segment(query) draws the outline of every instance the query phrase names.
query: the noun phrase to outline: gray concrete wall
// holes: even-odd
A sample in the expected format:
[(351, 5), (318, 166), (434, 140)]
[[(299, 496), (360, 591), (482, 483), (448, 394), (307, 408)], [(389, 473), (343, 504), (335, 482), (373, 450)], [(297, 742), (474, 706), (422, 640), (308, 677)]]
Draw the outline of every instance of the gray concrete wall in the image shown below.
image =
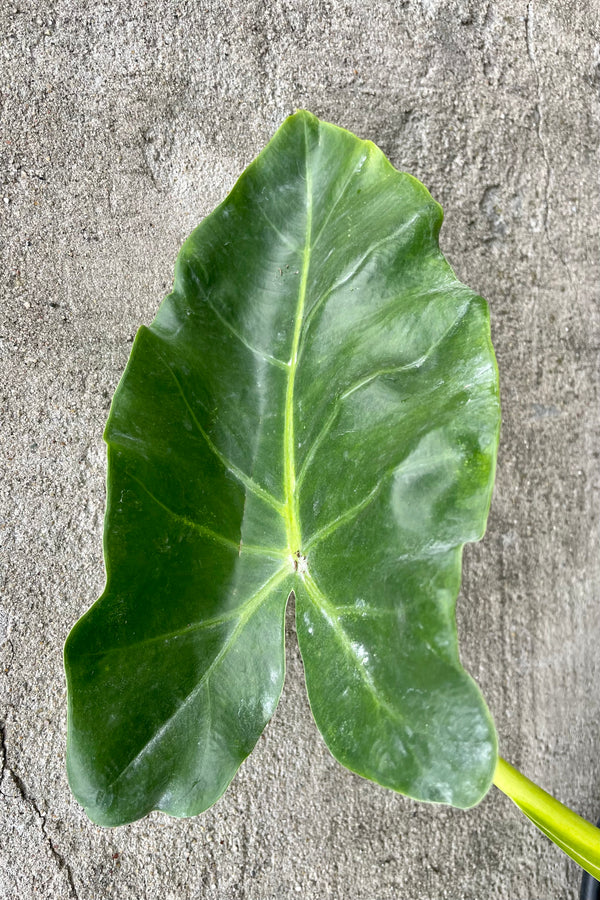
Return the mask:
[(442, 245), (460, 277), (488, 298), (501, 374), (504, 418), (496, 491), (486, 540), (467, 551), (458, 617), (465, 663), (480, 684), (496, 719), (502, 754), (588, 818), (600, 814), (600, 749), (598, 667), (600, 576), (599, 534), (600, 162), (600, 18), (598, 1), (350, 0), (137, 1), (8, 0), (0, 8), (1, 144), (1, 500), (0, 697), (3, 748), (0, 805), (0, 897), (11, 898), (287, 900), (294, 897), (363, 900), (575, 898), (579, 872), (495, 790), (470, 813), (416, 804), (346, 773), (330, 758), (310, 718), (291, 620), (286, 690), (274, 720), (223, 799), (205, 816), (180, 822), (158, 814), (123, 829), (93, 827), (69, 793), (64, 770), (65, 694), (61, 652), (69, 628), (101, 591), (105, 453), (100, 434), (137, 325), (149, 322), (171, 281), (177, 249), (195, 224), (217, 203), (287, 114), (300, 106), (378, 143), (396, 165), (420, 178), (446, 209)]

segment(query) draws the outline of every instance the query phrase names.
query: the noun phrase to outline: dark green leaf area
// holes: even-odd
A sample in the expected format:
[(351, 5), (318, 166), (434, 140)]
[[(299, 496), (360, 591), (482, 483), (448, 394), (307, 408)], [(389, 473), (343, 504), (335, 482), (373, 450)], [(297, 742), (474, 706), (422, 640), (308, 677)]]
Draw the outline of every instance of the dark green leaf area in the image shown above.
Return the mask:
[[(499, 411), (496, 370), (487, 341), (481, 341), (487, 330), (487, 313), (480, 298), (471, 298), (466, 290), (458, 314), (448, 326), (445, 314), (438, 326), (430, 308), (429, 316), (432, 333), (430, 347), (409, 363), (379, 368), (358, 376), (355, 382), (335, 395), (330, 410), (302, 458), (300, 512), (308, 547), (354, 511), (358, 512), (381, 492), (392, 491), (394, 516), (400, 527), (414, 535), (413, 542), (443, 540), (453, 544), (480, 538), (484, 527), (493, 475)], [(306, 377), (308, 394), (319, 380)], [(335, 492), (330, 489), (332, 477), (339, 483)]]
[[(494, 471), (499, 412), (496, 369), (487, 338), (487, 311), (481, 299), (455, 291), (458, 313), (437, 323), (432, 307), (428, 311), (430, 349), (419, 351), (416, 360), (359, 380), (358, 387), (342, 394), (307, 454), (305, 491), (300, 510), (309, 537), (306, 546), (310, 575), (297, 593), (298, 632), (313, 714), (334, 756), (354, 771), (411, 796), (466, 807), (478, 802), (489, 786), (497, 759), (493, 725), (475, 684), (459, 664), (453, 608), (460, 584), (461, 544), (481, 537), (486, 520)], [(339, 491), (331, 492), (333, 473), (338, 472)]]
[(386, 495), (380, 494), (357, 518), (342, 525), (309, 554), (312, 575), (296, 593), (298, 638), (304, 661), (309, 699), (317, 723), (333, 755), (355, 772), (412, 797), (466, 807), (474, 805), (488, 789), (497, 758), (493, 725), (476, 685), (460, 665), (454, 620), (455, 599), (460, 585), (461, 548), (433, 544), (400, 550), (398, 529)]
[(294, 331), (294, 318), (302, 277), (306, 230), (305, 138), (303, 129), (283, 128), (242, 176), (230, 196), (193, 233), (183, 246), (177, 261), (173, 293), (163, 302), (152, 328), (171, 343), (179, 361), (185, 358), (190, 378), (195, 381), (194, 399), (202, 404), (210, 420), (211, 436), (231, 461), (282, 502), (283, 498), (284, 432), (284, 400), (289, 378), (289, 365)]
[[(239, 481), (187, 424), (176, 380), (154, 376), (152, 392), (139, 391), (129, 441), (120, 432), (121, 413), (136, 385), (148, 384), (148, 358), (137, 347), (107, 427), (110, 472), (105, 543), (108, 581), (104, 595), (71, 633), (65, 652), (70, 664), (69, 681), (77, 686), (77, 703), (70, 703), (69, 728), (78, 737), (69, 754), (69, 781), (93, 821), (109, 826), (133, 820), (158, 807), (176, 815), (195, 815), (216, 801), (254, 745), (275, 707), (283, 682), (283, 612), (291, 578), (281, 547), (281, 516), (261, 498), (251, 494), (249, 503)], [(249, 515), (253, 532), (280, 542), (279, 548), (244, 546), (239, 523)], [(200, 469), (208, 476), (201, 486), (195, 474)], [(159, 427), (166, 419), (172, 439)]]
[[(105, 437), (110, 446), (119, 449), (128, 460), (127, 473), (154, 504), (156, 516), (165, 520), (168, 529), (195, 523), (197, 530), (221, 542), (255, 544), (274, 548), (282, 556), (286, 538), (279, 501), (253, 479), (253, 459), (260, 435), (275, 462), (281, 455), (281, 437), (277, 435), (277, 447), (273, 447), (261, 428), (261, 402), (255, 398), (260, 391), (254, 371), (250, 379), (236, 377), (230, 385), (218, 378), (219, 366), (213, 372), (205, 354), (201, 355), (202, 362), (195, 365), (186, 344), (167, 339), (143, 327), (138, 334), (128, 366), (127, 375), (120, 384), (112, 406)], [(234, 346), (228, 361), (231, 368), (237, 352), (246, 364), (250, 355), (245, 347)], [(279, 379), (276, 375), (275, 385), (269, 385), (273, 399), (283, 401)], [(124, 514), (126, 531), (130, 505), (124, 503), (114, 511)], [(213, 335), (208, 331), (203, 344), (213, 350)], [(112, 524), (107, 533), (108, 539), (118, 526)], [(219, 386), (223, 390), (224, 400), (218, 399)], [(219, 369), (226, 370), (225, 362), (221, 360)], [(246, 371), (240, 362), (239, 371)]]
[[(283, 614), (289, 585), (279, 572), (266, 587), (257, 590), (239, 609), (197, 621), (180, 622), (180, 613), (169, 609), (168, 598), (163, 597), (163, 631), (136, 625), (135, 608), (127, 597), (108, 591), (86, 620), (81, 620), (71, 634), (67, 646), (71, 682), (78, 685), (78, 703), (69, 705), (70, 727), (77, 735), (77, 751), (69, 754), (69, 777), (73, 789), (92, 820), (101, 825), (117, 825), (140, 817), (155, 808), (180, 816), (197, 814), (212, 805), (226, 788), (243, 759), (247, 756), (274, 710), (282, 688), (284, 672)], [(111, 629), (102, 610), (105, 604), (122, 616)], [(100, 627), (104, 633), (104, 649), (90, 651)], [(149, 621), (158, 620), (158, 609), (148, 608)], [(133, 627), (127, 616), (133, 611)], [(98, 728), (104, 737), (98, 742)]]
[(456, 666), (451, 665), (424, 638), (402, 622), (395, 608), (351, 612), (343, 604), (338, 612), (334, 603), (327, 614), (311, 588), (298, 590), (298, 636), (304, 653), (309, 699), (319, 728), (333, 755), (350, 769), (385, 786), (420, 799), (469, 808), (487, 791), (495, 762), (495, 748), (489, 737), (489, 718), (479, 712), (480, 696), (475, 684)]
[[(113, 640), (119, 633), (114, 629), (119, 626), (126, 642), (130, 634), (162, 634), (166, 615), (176, 629), (201, 615), (208, 620), (237, 611), (285, 561), (279, 556), (240, 550), (239, 542), (216, 540), (214, 532), (181, 515), (165, 511), (139, 479), (131, 476), (127, 470), (133, 464), (112, 447), (110, 451), (111, 481), (108, 500), (112, 526), (105, 539), (108, 574), (107, 588), (103, 597), (89, 614), (99, 620), (88, 625), (88, 640), (95, 642), (94, 649), (105, 646), (108, 637), (102, 626), (110, 623)], [(161, 484), (155, 484), (154, 489), (158, 494)]]

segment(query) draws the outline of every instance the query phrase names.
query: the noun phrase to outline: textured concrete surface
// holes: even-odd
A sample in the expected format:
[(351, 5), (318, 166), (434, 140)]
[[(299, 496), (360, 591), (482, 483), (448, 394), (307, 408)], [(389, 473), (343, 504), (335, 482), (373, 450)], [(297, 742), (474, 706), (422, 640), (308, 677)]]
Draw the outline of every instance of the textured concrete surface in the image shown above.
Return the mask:
[(0, 765), (0, 898), (287, 900), (294, 897), (363, 900), (575, 898), (579, 872), (495, 790), (470, 813), (418, 805), (352, 776), (332, 761), (311, 721), (290, 619), (287, 685), (277, 715), (224, 798), (202, 818), (180, 821), (157, 814), (128, 827), (108, 831), (92, 826), (69, 793), (64, 770), (65, 692), (61, 655), (68, 629), (101, 591), (104, 579), (101, 551), (105, 458), (100, 434), (137, 325), (149, 322), (170, 284), (177, 248), (195, 224), (217, 203), (287, 114), (300, 106), (376, 141), (397, 165), (422, 179), (447, 210), (442, 244), (459, 275), (488, 298), (502, 381), (504, 421), (496, 491), (486, 540), (467, 551), (459, 617), (464, 662), (480, 683), (496, 719), (503, 755), (589, 818), (600, 813), (600, 699), (597, 644), (600, 633), (600, 422), (599, 387), (600, 309), (600, 15), (597, 0), (487, 0), (329, 0), (102, 2), (82, 0), (15, 0), (0, 7), (1, 421)]

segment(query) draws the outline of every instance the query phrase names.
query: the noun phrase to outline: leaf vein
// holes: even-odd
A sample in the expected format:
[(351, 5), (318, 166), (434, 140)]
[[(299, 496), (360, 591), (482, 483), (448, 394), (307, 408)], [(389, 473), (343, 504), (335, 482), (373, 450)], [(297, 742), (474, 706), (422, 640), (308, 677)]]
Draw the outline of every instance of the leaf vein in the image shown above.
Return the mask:
[(362, 377), (336, 398), (331, 411), (311, 445), (302, 463), (297, 480), (298, 487), (302, 484), (307, 471), (320, 445), (328, 434), (336, 419), (344, 400), (361, 388), (366, 386), (381, 376), (395, 374), (419, 368), (425, 364), (435, 351), (455, 329), (465, 317), (470, 304), (468, 302), (460, 311), (458, 315), (443, 332), (429, 347), (421, 356), (409, 362), (396, 366), (384, 367)]
[(326, 227), (333, 213), (339, 204), (352, 181), (357, 174), (355, 162), (355, 158), (364, 154), (364, 144), (360, 142), (358, 147), (358, 151), (354, 156), (350, 162), (352, 169), (334, 203), (330, 207), (329, 211), (319, 229), (316, 236), (313, 240), (311, 249), (314, 250)]
[(213, 671), (217, 668), (233, 645), (239, 633), (245, 626), (260, 604), (263, 599), (289, 575), (289, 567), (285, 564), (273, 574), (262, 587), (251, 596), (241, 609), (241, 614), (237, 624), (213, 660), (194, 687), (187, 695), (172, 714), (166, 719), (151, 737), (121, 771), (107, 786), (106, 790), (112, 788), (125, 774), (128, 770), (135, 766), (142, 757), (157, 744), (180, 714), (196, 697), (210, 677)]
[(244, 337), (222, 314), (210, 300), (207, 294), (203, 301), (216, 317), (229, 331), (236, 339), (252, 353), (267, 363), (286, 371), (289, 369), (288, 363), (262, 351), (250, 344)]
[(110, 647), (105, 650), (96, 651), (84, 654), (88, 658), (99, 658), (155, 644), (177, 638), (186, 636), (208, 628), (213, 628), (232, 620), (239, 619), (241, 606), (227, 613), (197, 622), (193, 622), (186, 626), (129, 644)]
[(405, 723), (404, 718), (398, 710), (382, 697), (372, 676), (365, 666), (364, 659), (359, 655), (337, 615), (337, 609), (322, 592), (313, 577), (308, 572), (303, 580), (310, 600), (326, 619), (346, 655), (350, 657), (355, 663), (358, 674), (377, 705), (383, 709), (391, 718), (401, 724)]
[(298, 495), (296, 483), (294, 423), (294, 390), (308, 278), (312, 229), (312, 183), (309, 159), (308, 137), (305, 124), (304, 128), (305, 148), (306, 219), (304, 245), (301, 277), (294, 319), (294, 328), (290, 358), (290, 365), (286, 390), (284, 420), (284, 487), (286, 532), (290, 554), (299, 551), (301, 542)]
[(174, 371), (167, 361), (158, 353), (159, 357), (171, 375), (196, 427), (202, 436), (210, 450), (227, 470), (251, 492), (273, 508), (281, 515), (283, 514), (283, 504), (224, 456), (211, 439), (197, 418)]
[(303, 332), (305, 336), (316, 313), (329, 297), (332, 293), (341, 287), (353, 278), (375, 252), (381, 247), (397, 238), (401, 233), (411, 227), (419, 216), (419, 212), (401, 224), (398, 229), (382, 238), (370, 247), (357, 262), (353, 268), (318, 297), (308, 312), (305, 318)]
[(299, 248), (276, 226), (258, 202), (257, 202), (254, 208), (257, 209), (260, 214), (273, 231), (294, 251), (298, 251)]
[(369, 505), (377, 496), (387, 476), (392, 473), (386, 472), (378, 481), (374, 488), (361, 501), (332, 520), (326, 525), (313, 534), (304, 547), (305, 552), (314, 547), (332, 534), (340, 527), (353, 519)]
[(129, 472), (128, 474), (131, 479), (136, 482), (153, 501), (172, 517), (181, 521), (189, 527), (195, 530), (200, 534), (239, 552), (240, 548), (240, 543), (221, 535), (204, 525), (193, 520), (182, 514), (177, 512), (168, 506), (149, 490), (147, 486), (136, 476)]
[(172, 509), (152, 493), (143, 482), (130, 472), (128, 476), (137, 483), (153, 501), (173, 517), (181, 521), (201, 534), (236, 551), (241, 556), (243, 552), (251, 554), (261, 555), (278, 558), (283, 558), (287, 556), (285, 549), (244, 543), (242, 539), (238, 542), (232, 539), (227, 538), (204, 525)]
[(460, 310), (458, 315), (447, 327), (442, 333), (427, 349), (421, 356), (407, 363), (396, 366), (384, 367), (373, 372), (365, 376), (349, 388), (341, 395), (340, 400), (345, 399), (356, 391), (382, 376), (389, 375), (420, 368), (430, 359), (435, 350), (441, 346), (448, 336), (452, 334), (465, 316), (470, 304), (468, 301)]

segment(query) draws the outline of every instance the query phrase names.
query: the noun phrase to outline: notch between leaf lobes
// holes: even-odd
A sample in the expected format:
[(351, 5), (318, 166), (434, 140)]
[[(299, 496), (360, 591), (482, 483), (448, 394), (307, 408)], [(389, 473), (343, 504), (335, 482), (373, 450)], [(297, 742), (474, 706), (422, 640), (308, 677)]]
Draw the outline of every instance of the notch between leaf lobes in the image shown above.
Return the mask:
[(295, 553), (293, 553), (291, 558), (294, 572), (298, 573), (302, 577), (308, 574), (308, 565), (306, 556), (298, 549)]

